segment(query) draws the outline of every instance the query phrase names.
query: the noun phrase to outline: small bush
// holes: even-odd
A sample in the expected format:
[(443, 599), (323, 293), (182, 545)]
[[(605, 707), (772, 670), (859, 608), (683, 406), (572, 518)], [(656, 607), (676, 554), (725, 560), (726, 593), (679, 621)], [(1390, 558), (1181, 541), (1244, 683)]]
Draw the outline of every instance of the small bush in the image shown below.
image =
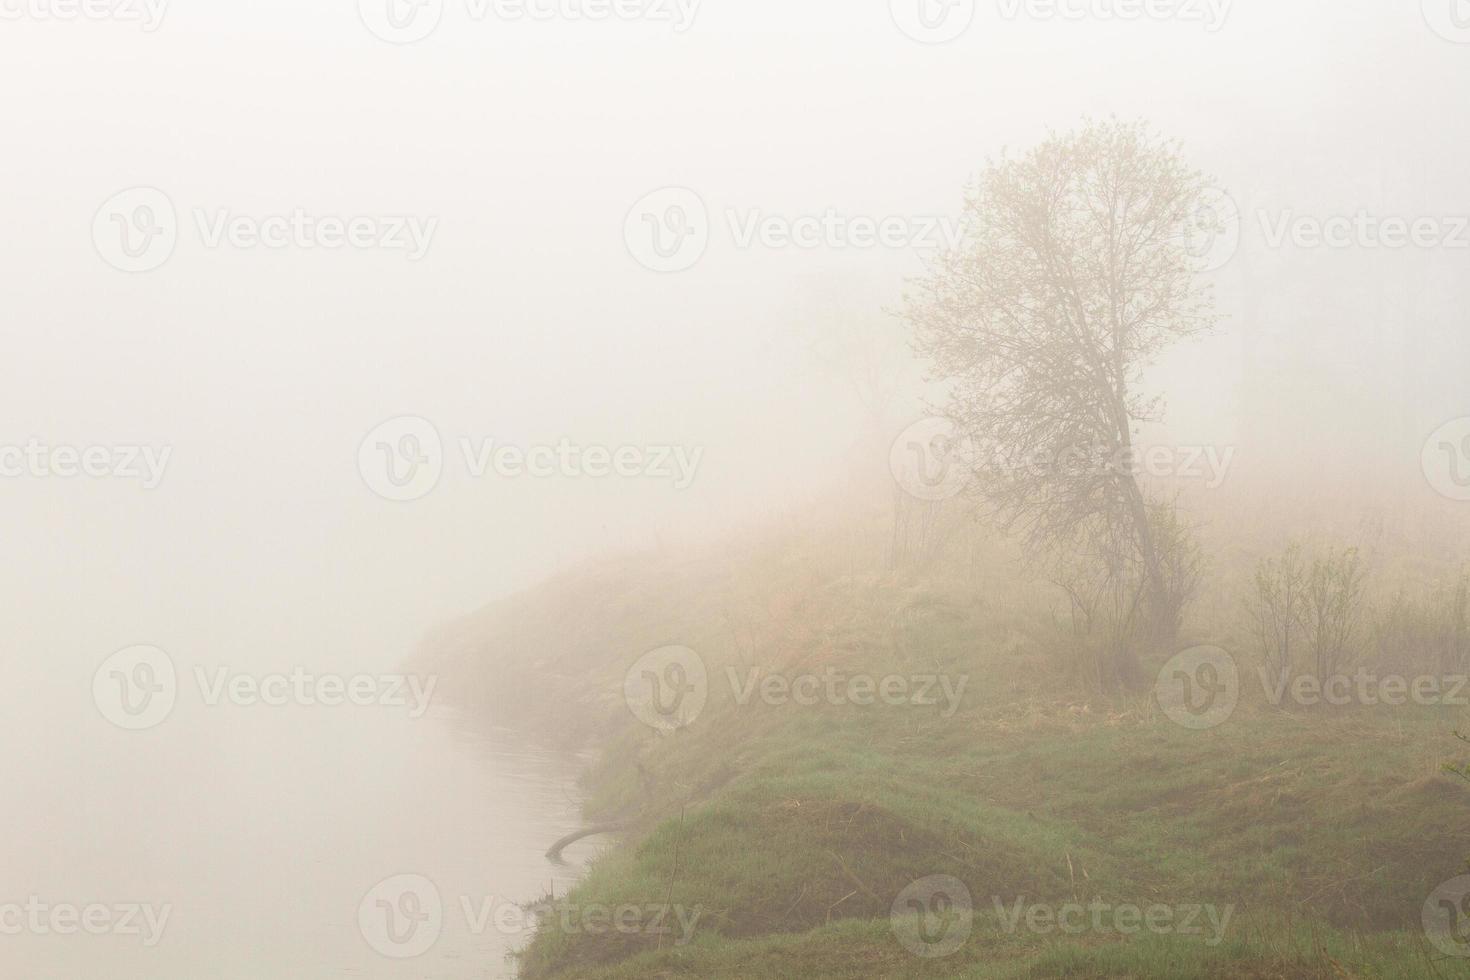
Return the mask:
[(1358, 656), (1367, 578), (1358, 549), (1331, 550), (1308, 561), (1300, 545), (1292, 544), (1277, 558), (1261, 561), (1255, 573), (1254, 594), (1247, 603), (1265, 666), (1271, 673), (1290, 676), (1312, 676), (1322, 682), (1349, 669)]
[(1470, 672), (1470, 569), (1461, 571), (1452, 582), (1437, 586), (1426, 595), (1412, 595), (1401, 589), (1379, 610), (1373, 625), (1373, 645), (1379, 667), (1401, 671), (1445, 674)]

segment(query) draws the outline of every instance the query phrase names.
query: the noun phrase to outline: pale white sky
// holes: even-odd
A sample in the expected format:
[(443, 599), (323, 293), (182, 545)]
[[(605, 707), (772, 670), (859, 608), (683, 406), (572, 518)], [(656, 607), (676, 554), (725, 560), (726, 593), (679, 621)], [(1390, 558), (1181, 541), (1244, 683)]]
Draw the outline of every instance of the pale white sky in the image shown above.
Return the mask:
[[(205, 659), (393, 661), (433, 624), (588, 553), (719, 526), (785, 505), (821, 485), (851, 444), (860, 412), (845, 386), (811, 365), (799, 311), (837, 304), (878, 325), (919, 263), (911, 251), (737, 248), (724, 214), (952, 215), (985, 156), (1094, 115), (1146, 116), (1245, 201), (1326, 216), (1379, 208), (1405, 214), (1470, 214), (1462, 123), (1470, 47), (1438, 37), (1414, 3), (1236, 2), (1218, 31), (1193, 21), (1009, 19), (985, 2), (965, 35), (940, 47), (916, 43), (897, 29), (886, 2), (705, 2), (682, 34), (663, 23), (496, 22), (449, 0), (439, 31), (415, 45), (393, 46), (372, 36), (352, 3), (279, 3), (175, 3), (152, 34), (130, 24), (37, 18), (0, 22), (0, 125), (11, 136), (0, 163), (10, 233), (0, 238), (7, 276), (0, 383), (3, 440), (173, 446), (167, 479), (153, 492), (122, 481), (0, 481), (9, 562), (0, 583), (24, 613), (6, 646), (83, 672), (117, 646), (146, 641)], [(1382, 438), (1405, 452), (1463, 396), (1465, 253), (1269, 250), (1249, 217), (1239, 256), (1216, 276), (1228, 322), (1217, 337), (1173, 354), (1160, 369), (1176, 431), (1196, 439), (1239, 439), (1243, 398), (1286, 439), (1383, 418), (1381, 400), (1393, 397), (1404, 428)], [(400, 505), (374, 497), (356, 471), (357, 444), (380, 421), (408, 413), (432, 419), (449, 444), (462, 436), (515, 443), (682, 444), (705, 449), (695, 484), (679, 492), (660, 479), (469, 479), (453, 459), (432, 495)], [(316, 215), (418, 215), (439, 219), (428, 254), (205, 248), (194, 213), (262, 215), (300, 209)], [(706, 255), (692, 270), (661, 275), (640, 267), (624, 245), (624, 216), (639, 197), (668, 184), (696, 189), (715, 223)], [(179, 245), (161, 269), (129, 275), (102, 262), (88, 229), (109, 196), (140, 184), (165, 190), (180, 214)], [(1378, 392), (1361, 379), (1388, 364), (1404, 384)], [(1266, 365), (1243, 383), (1243, 335)], [(1332, 369), (1318, 379), (1292, 374), (1304, 363)]]

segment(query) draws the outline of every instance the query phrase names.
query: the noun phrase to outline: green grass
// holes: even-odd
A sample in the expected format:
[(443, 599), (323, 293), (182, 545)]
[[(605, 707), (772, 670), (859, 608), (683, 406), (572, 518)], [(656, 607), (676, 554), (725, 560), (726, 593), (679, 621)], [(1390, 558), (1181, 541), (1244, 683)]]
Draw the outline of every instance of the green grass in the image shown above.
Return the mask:
[[(1247, 697), (1225, 725), (1203, 733), (1175, 726), (1144, 697), (1118, 701), (1082, 698), (1068, 683), (1054, 628), (1001, 596), (1004, 583), (933, 586), (786, 571), (770, 575), (770, 592), (799, 591), (753, 622), (730, 615), (730, 595), (754, 587), (716, 569), (682, 567), (635, 575), (620, 567), (600, 601), (596, 586), (583, 581), (578, 630), (604, 637), (557, 646), (553, 616), (534, 629), (504, 608), (478, 627), (490, 649), (507, 633), (536, 639), (544, 660), (583, 680), (557, 688), (555, 718), (575, 714), (606, 748), (589, 777), (589, 816), (631, 820), (623, 845), (604, 856), (566, 900), (580, 906), (671, 904), (702, 913), (692, 942), (649, 934), (543, 929), (521, 958), (526, 980), (570, 978), (1194, 977), (1470, 977), (1470, 959), (1448, 958), (1426, 943), (1419, 920), (1425, 900), (1438, 884), (1461, 873), (1470, 850), (1470, 787), (1440, 771), (1458, 752), (1451, 731), (1467, 722), (1464, 710), (1413, 708), (1326, 709), (1284, 714)], [(726, 691), (723, 667), (757, 665), (767, 672), (945, 673), (970, 679), (960, 710), (947, 718), (938, 706), (740, 706)], [(641, 727), (619, 704), (622, 672), (642, 651), (671, 641), (696, 647), (711, 667), (711, 702), (692, 727), (669, 736)], [(1234, 913), (1223, 939), (1105, 929), (1067, 935), (1005, 929), (995, 906), (1024, 904), (1207, 905)], [(913, 881), (949, 875), (966, 885), (976, 908), (969, 941), (942, 960), (922, 960), (901, 945), (890, 917), (895, 899)]]
[(704, 939), (682, 947), (642, 953), (608, 966), (572, 970), (562, 975), (597, 980), (657, 980), (661, 978), (698, 978), (702, 980), (786, 980), (816, 976), (833, 980), (904, 980), (945, 976), (965, 980), (1055, 980), (1059, 978), (1138, 978), (1142, 980), (1298, 980), (1360, 976), (1386, 980), (1465, 975), (1414, 939), (1397, 933), (1354, 938), (1335, 931), (1282, 928), (1209, 947), (1190, 941), (1148, 935), (1125, 943), (1105, 939), (1049, 941), (988, 934), (977, 935), (968, 947), (941, 961), (921, 960), (898, 947), (886, 922), (846, 919), (799, 934), (732, 941)]

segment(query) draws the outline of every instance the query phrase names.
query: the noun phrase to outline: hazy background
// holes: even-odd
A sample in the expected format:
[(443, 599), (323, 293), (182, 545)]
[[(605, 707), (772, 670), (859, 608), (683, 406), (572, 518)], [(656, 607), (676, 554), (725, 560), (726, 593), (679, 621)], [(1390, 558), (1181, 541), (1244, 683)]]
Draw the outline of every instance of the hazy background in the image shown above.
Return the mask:
[[(637, 266), (623, 246), (623, 215), (645, 192), (674, 183), (698, 190), (716, 216), (727, 207), (772, 213), (953, 214), (983, 157), (1095, 114), (1146, 115), (1242, 199), (1309, 213), (1470, 214), (1459, 111), (1470, 50), (1434, 35), (1413, 5), (1380, 3), (1236, 3), (1222, 31), (1184, 22), (1004, 21), (984, 4), (971, 31), (948, 46), (921, 46), (897, 31), (884, 4), (706, 3), (686, 34), (653, 23), (471, 23), (454, 4), (437, 34), (414, 46), (392, 47), (368, 33), (351, 4), (175, 5), (154, 34), (120, 23), (13, 21), (0, 34), (9, 232), (0, 402), (8, 440), (173, 444), (172, 468), (158, 492), (109, 481), (10, 480), (0, 485), (13, 561), (4, 573), (29, 659), (78, 664), (132, 641), (223, 657), (394, 657), (430, 624), (585, 554), (780, 506), (827, 474), (848, 444), (858, 409), (843, 383), (819, 376), (805, 355), (799, 312), (825, 303), (878, 322), (919, 260), (906, 252), (737, 249), (722, 230), (695, 269), (663, 276)], [(1216, 276), (1229, 320), (1215, 338), (1177, 353), (1169, 407), (1177, 425), (1230, 440), (1249, 417), (1263, 436), (1341, 438), (1393, 398), (1399, 449), (1412, 453), (1457, 406), (1466, 354), (1464, 252), (1269, 252), (1248, 218), (1241, 255)], [(513, 441), (670, 442), (706, 447), (698, 481), (683, 493), (654, 480), (446, 480), (424, 501), (393, 506), (368, 493), (354, 466), (358, 441), (384, 418), (425, 415), (444, 432)], [(204, 249), (185, 214), (190, 208), (437, 215), (441, 223), (429, 255)], [(88, 233), (93, 212), (115, 192), (142, 183), (165, 189), (181, 212), (181, 243), (163, 269), (127, 276), (100, 262)]]
[[(1239, 254), (1214, 276), (1226, 320), (1215, 337), (1181, 348), (1156, 372), (1178, 440), (1240, 443), (1240, 474), (1290, 463), (1331, 487), (1372, 474), (1422, 494), (1418, 453), (1431, 430), (1466, 409), (1470, 251), (1266, 248), (1253, 207), (1317, 215), (1470, 215), (1465, 110), (1470, 49), (1434, 34), (1416, 3), (1239, 0), (1217, 33), (1195, 22), (1005, 21), (985, 2), (967, 34), (944, 46), (919, 45), (897, 29), (884, 2), (707, 1), (684, 34), (663, 23), (473, 23), (453, 0), (438, 32), (413, 46), (386, 45), (363, 26), (355, 4), (260, 0), (244, 5), (175, 2), (156, 33), (109, 21), (0, 20), (0, 183), (5, 196), (0, 442), (174, 446), (165, 482), (152, 492), (126, 480), (0, 479), (5, 616), (0, 732), (12, 748), (8, 789), (42, 829), (77, 801), (68, 788), (95, 751), (124, 766), (140, 744), (163, 752), (165, 729), (133, 741), (98, 718), (88, 695), (92, 673), (110, 652), (135, 643), (158, 644), (181, 664), (273, 670), (381, 669), (397, 662), (435, 624), (593, 553), (689, 540), (799, 505), (840, 474), (861, 431), (865, 410), (823, 351), (862, 330), (880, 339), (900, 389), (885, 424), (918, 418), (921, 383), (888, 316), (921, 260), (912, 251), (736, 248), (723, 221), (726, 208), (772, 214), (953, 215), (986, 155), (1029, 144), (1090, 114), (1148, 118), (1236, 196), (1247, 213)], [(452, 448), (459, 435), (518, 443), (677, 444), (705, 449), (697, 481), (684, 491), (656, 479), (468, 479), (453, 457), (437, 490), (415, 503), (389, 503), (371, 493), (357, 470), (357, 445), (376, 424), (401, 414), (431, 418)], [(437, 216), (439, 230), (422, 262), (395, 252), (205, 249), (193, 227), (192, 210)], [(668, 184), (698, 190), (718, 225), (705, 258), (689, 271), (661, 275), (642, 268), (624, 246), (623, 219), (636, 200)], [(90, 238), (92, 215), (112, 194), (141, 184), (166, 190), (180, 212), (180, 244), (163, 268), (130, 276), (104, 263)], [(232, 768), (191, 739), (183, 771), (229, 788)]]

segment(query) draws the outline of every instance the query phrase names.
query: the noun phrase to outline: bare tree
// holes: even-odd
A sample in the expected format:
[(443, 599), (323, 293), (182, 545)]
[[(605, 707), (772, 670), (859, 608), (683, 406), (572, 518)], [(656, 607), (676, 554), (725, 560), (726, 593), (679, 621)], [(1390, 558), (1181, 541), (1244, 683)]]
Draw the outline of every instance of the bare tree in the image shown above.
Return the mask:
[(1302, 625), (1307, 605), (1307, 570), (1300, 545), (1294, 543), (1287, 546), (1280, 558), (1267, 558), (1258, 563), (1254, 577), (1254, 594), (1247, 600), (1247, 609), (1251, 616), (1266, 668), (1273, 674), (1288, 675), (1295, 667), (1296, 647), (1306, 629)]
[(1308, 674), (1323, 683), (1349, 667), (1357, 652), (1367, 576), (1358, 548), (1329, 549), (1307, 561), (1299, 544), (1289, 544), (1280, 557), (1260, 561), (1255, 572), (1254, 593), (1247, 602), (1266, 669), (1284, 679)]
[(1354, 655), (1361, 617), (1366, 576), (1358, 549), (1348, 548), (1341, 552), (1329, 551), (1325, 556), (1315, 560), (1306, 579), (1306, 604), (1304, 620), (1311, 653), (1311, 668), (1317, 678), (1324, 683), (1348, 667)]
[[(1141, 392), (1143, 370), (1161, 350), (1214, 324), (1212, 296), (1200, 280), (1188, 230), (1206, 209), (1210, 186), (1200, 173), (1186, 166), (1176, 144), (1157, 138), (1144, 124), (1089, 123), (1073, 134), (1054, 135), (1022, 157), (993, 160), (966, 194), (966, 235), (959, 247), (940, 254), (905, 297), (917, 348), (954, 396), (949, 412), (959, 432), (971, 441), (980, 478), (973, 484), (1004, 528), (1022, 531), (1037, 545), (1096, 553), (1110, 574), (1140, 576), (1145, 605), (1158, 614), (1166, 575), (1148, 496), (1137, 478), (1133, 455), (1139, 425), (1160, 418), (1161, 401)], [(1111, 672), (1127, 678), (1133, 666), (1123, 661)], [(1136, 655), (1125, 643), (1116, 655), (1127, 660)]]

